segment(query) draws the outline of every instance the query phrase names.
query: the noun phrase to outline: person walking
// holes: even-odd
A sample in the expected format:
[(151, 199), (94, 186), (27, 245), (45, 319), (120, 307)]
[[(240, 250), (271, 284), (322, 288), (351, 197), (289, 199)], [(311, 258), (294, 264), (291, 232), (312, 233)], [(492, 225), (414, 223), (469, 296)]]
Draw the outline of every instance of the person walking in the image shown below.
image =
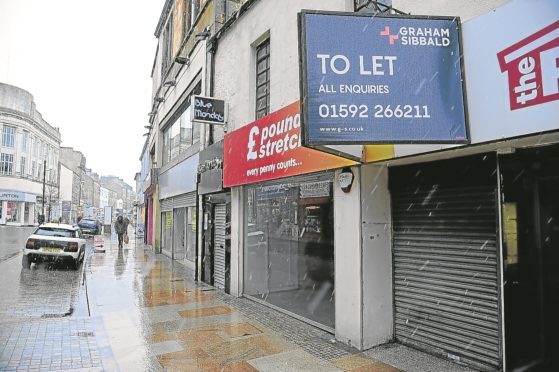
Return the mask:
[(123, 247), (123, 238), (127, 231), (127, 225), (124, 220), (122, 216), (118, 216), (117, 219), (114, 224), (116, 235), (117, 233), (118, 239), (118, 247), (121, 248)]

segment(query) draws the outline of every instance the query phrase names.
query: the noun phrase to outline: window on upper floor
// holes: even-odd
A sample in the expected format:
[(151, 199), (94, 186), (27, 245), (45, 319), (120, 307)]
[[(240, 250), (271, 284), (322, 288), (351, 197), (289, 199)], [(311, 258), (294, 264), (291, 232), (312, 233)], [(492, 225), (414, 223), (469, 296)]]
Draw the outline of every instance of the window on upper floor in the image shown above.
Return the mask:
[(203, 6), (202, 1), (198, 0), (191, 0), (191, 23), (192, 25), (195, 24), (196, 19), (200, 11), (202, 4)]
[(37, 139), (35, 137), (31, 137), (32, 155), (34, 157), (38, 156), (37, 155), (37, 145), (38, 147)]
[(26, 166), (26, 158), (22, 156), (21, 158), (20, 156), (20, 174), (22, 177), (25, 176)]
[(174, 116), (171, 120), (172, 123), (163, 130), (163, 150), (162, 157), (164, 165), (173, 160), (193, 146), (200, 142), (200, 124), (192, 123), (191, 118), (191, 109), (190, 104), (192, 95), (200, 93), (202, 85), (198, 84), (184, 102), (184, 106), (178, 110), (179, 113)]
[(173, 23), (172, 20), (173, 18), (171, 13), (168, 19), (167, 23), (163, 32), (161, 36), (162, 40), (162, 52), (161, 75), (161, 79), (164, 79), (168, 70), (171, 65), (172, 53), (172, 27)]
[(2, 137), (2, 146), (7, 147), (14, 147), (15, 143), (15, 134), (16, 128), (12, 126), (6, 125), (3, 126)]
[(27, 147), (29, 132), (24, 130), (21, 137), (21, 150), (22, 154), (26, 154), (27, 152)]
[(1, 153), (0, 156), (0, 174), (5, 175), (11, 175), (13, 174), (14, 156), (13, 154)]
[(269, 112), (270, 102), (270, 39), (266, 39), (265, 41), (259, 44), (256, 48), (256, 119), (266, 116)]

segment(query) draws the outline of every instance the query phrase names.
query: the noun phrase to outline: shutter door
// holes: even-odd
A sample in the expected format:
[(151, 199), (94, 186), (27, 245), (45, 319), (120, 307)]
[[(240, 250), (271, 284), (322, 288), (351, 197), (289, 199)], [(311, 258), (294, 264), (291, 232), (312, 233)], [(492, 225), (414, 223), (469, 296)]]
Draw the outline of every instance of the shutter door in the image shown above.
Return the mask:
[(400, 342), (469, 364), (484, 370), (500, 368), (500, 344), (497, 237), (496, 232), (496, 195), (493, 186), (461, 187), (435, 186), (413, 191), (397, 191), (392, 193), (394, 231), (393, 236), (394, 269), (395, 335)]
[(172, 211), (173, 207), (173, 198), (170, 198), (162, 200), (160, 202), (161, 211), (163, 212)]
[(214, 250), (214, 286), (223, 290), (225, 287), (225, 269), (226, 265), (225, 260), (225, 249), (226, 219), (226, 204), (216, 204), (215, 207)]
[(174, 208), (196, 206), (196, 199), (197, 195), (196, 192), (192, 192), (184, 194), (174, 197)]

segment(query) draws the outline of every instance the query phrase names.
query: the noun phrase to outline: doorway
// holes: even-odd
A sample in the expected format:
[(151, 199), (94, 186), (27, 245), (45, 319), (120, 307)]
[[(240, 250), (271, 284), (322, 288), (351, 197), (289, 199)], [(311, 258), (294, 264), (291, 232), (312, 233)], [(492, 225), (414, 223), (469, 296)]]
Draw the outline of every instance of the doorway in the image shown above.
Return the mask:
[(502, 207), (503, 219), (503, 247), (505, 334), (507, 369), (513, 371), (552, 371), (559, 370), (559, 342), (557, 338), (559, 331), (559, 322), (557, 318), (559, 311), (559, 166), (559, 147), (552, 146), (544, 148), (518, 151), (514, 154), (500, 157), (502, 179), (503, 203)]
[(204, 200), (203, 231), (203, 237), (204, 245), (202, 261), (202, 280), (207, 283), (225, 291), (226, 293), (230, 293), (230, 267), (231, 245), (230, 241), (231, 233), (231, 209), (230, 194), (220, 193), (205, 196)]

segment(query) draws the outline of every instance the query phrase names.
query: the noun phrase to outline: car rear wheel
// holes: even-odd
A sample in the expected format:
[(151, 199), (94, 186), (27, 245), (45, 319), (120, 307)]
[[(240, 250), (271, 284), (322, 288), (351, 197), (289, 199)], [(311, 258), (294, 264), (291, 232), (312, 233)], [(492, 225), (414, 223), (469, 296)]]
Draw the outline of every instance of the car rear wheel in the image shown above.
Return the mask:
[(80, 264), (80, 262), (79, 257), (74, 260), (71, 261), (69, 266), (70, 266), (71, 269), (76, 270), (79, 268)]
[(28, 255), (23, 255), (22, 260), (22, 267), (25, 268), (29, 269), (31, 264), (30, 260)]

